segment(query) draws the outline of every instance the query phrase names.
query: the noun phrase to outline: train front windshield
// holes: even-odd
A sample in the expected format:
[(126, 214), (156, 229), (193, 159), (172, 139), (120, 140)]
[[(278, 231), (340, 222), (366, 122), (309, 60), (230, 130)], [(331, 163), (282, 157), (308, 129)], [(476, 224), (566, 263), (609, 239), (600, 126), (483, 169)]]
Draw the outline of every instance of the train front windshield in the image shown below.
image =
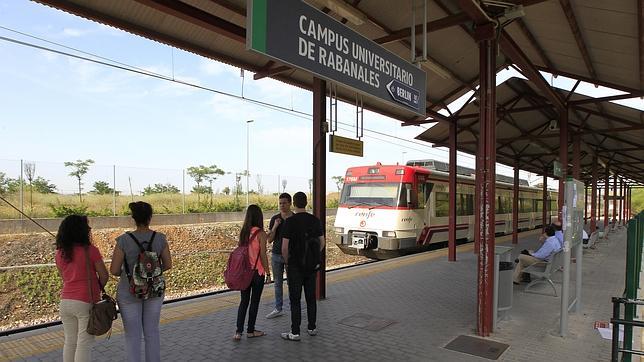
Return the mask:
[(404, 206), (406, 203), (405, 191), (401, 193), (401, 183), (354, 183), (344, 185), (340, 201), (340, 205), (349, 207), (354, 206), (387, 206), (391, 207), (400, 206)]

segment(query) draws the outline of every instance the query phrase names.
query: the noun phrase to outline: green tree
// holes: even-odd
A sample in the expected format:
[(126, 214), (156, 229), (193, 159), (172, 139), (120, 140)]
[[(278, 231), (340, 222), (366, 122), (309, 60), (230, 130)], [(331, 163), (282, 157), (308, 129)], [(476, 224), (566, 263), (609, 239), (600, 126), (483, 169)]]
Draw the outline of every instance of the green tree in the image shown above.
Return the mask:
[(179, 188), (169, 183), (165, 184), (156, 183), (154, 186), (148, 186), (144, 188), (143, 195), (160, 194), (177, 194), (180, 192)]
[(112, 194), (114, 193), (114, 189), (110, 187), (108, 182), (102, 181), (96, 181), (93, 186), (93, 190), (89, 192), (91, 193), (101, 195), (105, 195)]
[[(204, 166), (202, 165), (189, 167), (187, 170), (190, 177), (193, 178), (197, 185), (193, 188), (193, 192), (198, 193), (198, 202), (200, 202), (200, 194), (205, 193), (204, 191), (210, 190), (209, 191), (211, 198), (210, 200), (212, 204), (212, 184), (217, 178), (217, 177), (225, 174), (226, 173), (214, 164), (210, 166)], [(201, 187), (201, 183), (205, 181), (209, 182), (209, 188)]]
[(222, 189), (222, 193), (226, 195), (229, 195), (231, 191), (230, 187), (227, 186)]
[(84, 175), (88, 172), (90, 165), (94, 163), (93, 159), (88, 159), (84, 161), (80, 160), (66, 162), (64, 163), (65, 167), (69, 167), (73, 169), (69, 174), (69, 176), (76, 177), (78, 181), (79, 193), (79, 199), (82, 204), (82, 179)]
[(50, 181), (40, 176), (36, 178), (32, 181), (31, 188), (36, 192), (42, 194), (50, 194), (55, 193), (56, 187), (56, 185), (51, 183)]
[(631, 202), (632, 212), (633, 215), (637, 215), (639, 212), (644, 211), (644, 189), (642, 188), (634, 188), (632, 191), (632, 198)]
[(333, 176), (332, 179), (335, 183), (338, 190), (338, 192), (340, 192), (344, 183), (344, 177), (340, 176)]
[(11, 180), (11, 178), (8, 178), (4, 172), (0, 172), (0, 195), (4, 195), (8, 193), (9, 193), (9, 188)]
[(7, 184), (8, 193), (16, 193), (20, 192), (21, 184), (20, 180), (18, 179), (13, 179), (9, 178)]

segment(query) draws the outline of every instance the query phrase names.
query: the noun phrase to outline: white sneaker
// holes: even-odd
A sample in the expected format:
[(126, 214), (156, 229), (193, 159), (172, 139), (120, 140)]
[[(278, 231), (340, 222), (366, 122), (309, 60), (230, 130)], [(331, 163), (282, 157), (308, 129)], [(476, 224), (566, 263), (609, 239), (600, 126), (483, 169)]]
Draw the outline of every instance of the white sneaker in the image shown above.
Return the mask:
[(281, 333), (281, 337), (286, 340), (295, 341), (300, 341), (300, 335), (298, 334), (294, 334), (290, 332), (285, 332), (287, 333)]
[(307, 331), (308, 335), (312, 336), (316, 336), (318, 332), (317, 329), (313, 329), (313, 330), (308, 329)]
[(266, 314), (266, 318), (270, 319), (283, 315), (283, 311), (275, 309), (272, 311), (267, 315)]

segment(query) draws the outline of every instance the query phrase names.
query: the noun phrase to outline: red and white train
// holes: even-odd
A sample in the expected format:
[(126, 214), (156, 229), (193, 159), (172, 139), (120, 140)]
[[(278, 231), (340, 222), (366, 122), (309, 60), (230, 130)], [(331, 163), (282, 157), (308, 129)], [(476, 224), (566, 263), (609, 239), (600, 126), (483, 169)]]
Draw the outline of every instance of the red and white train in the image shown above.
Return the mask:
[[(448, 233), (449, 190), (448, 185), (448, 163), (434, 160), (409, 161), (406, 165), (381, 165), (352, 167), (347, 170), (340, 198), (334, 226), (339, 238), (339, 246), (344, 253), (365, 256), (375, 259), (383, 259), (428, 250), (430, 243), (447, 241)], [(456, 201), (457, 205), (456, 239), (474, 240), (474, 222), (474, 170), (458, 166), (457, 171)], [(541, 188), (529, 187), (527, 180), (519, 180), (519, 229), (531, 229), (541, 226), (543, 204)], [(508, 234), (512, 232), (513, 178), (497, 174), (496, 202), (496, 234)], [(549, 191), (547, 207), (549, 218), (556, 217), (557, 192)]]

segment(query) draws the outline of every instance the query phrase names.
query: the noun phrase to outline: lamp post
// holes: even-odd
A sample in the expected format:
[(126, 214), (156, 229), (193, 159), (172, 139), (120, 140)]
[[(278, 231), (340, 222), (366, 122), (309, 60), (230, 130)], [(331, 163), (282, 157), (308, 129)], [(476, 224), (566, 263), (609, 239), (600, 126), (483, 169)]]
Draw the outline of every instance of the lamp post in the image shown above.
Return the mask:
[(247, 157), (246, 178), (246, 205), (248, 209), (249, 203), (249, 152), (249, 135), (250, 123), (254, 122), (255, 121), (251, 119), (246, 121), (247, 127)]

